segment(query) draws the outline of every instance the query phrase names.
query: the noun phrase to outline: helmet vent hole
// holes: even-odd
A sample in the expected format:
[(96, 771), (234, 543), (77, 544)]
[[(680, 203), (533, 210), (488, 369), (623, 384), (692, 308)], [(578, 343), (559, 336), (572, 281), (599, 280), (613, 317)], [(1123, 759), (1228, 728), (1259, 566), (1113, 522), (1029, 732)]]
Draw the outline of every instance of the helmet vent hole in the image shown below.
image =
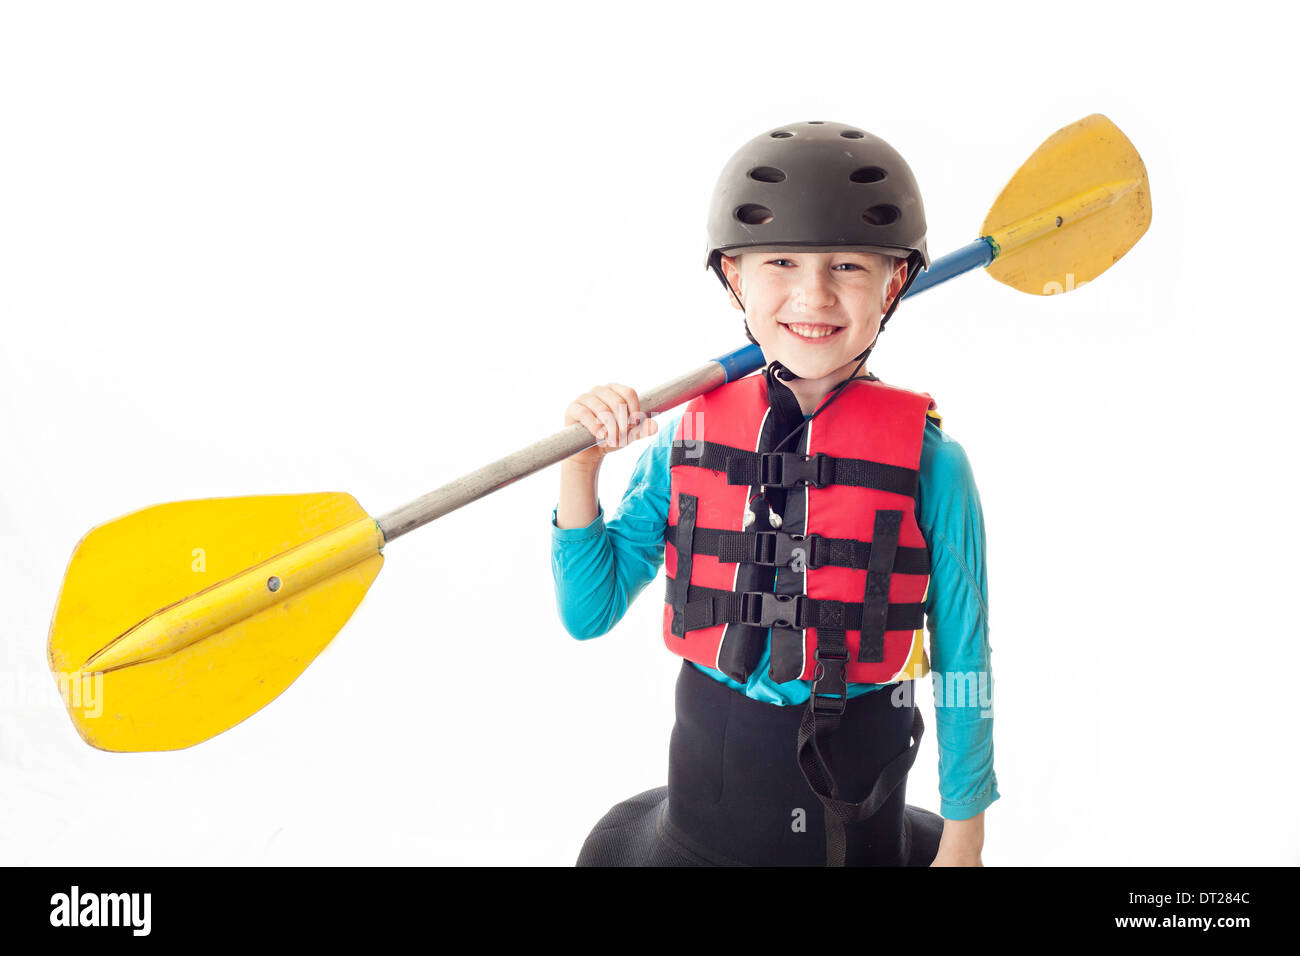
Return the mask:
[(878, 167), (862, 167), (852, 172), (849, 177), (852, 182), (859, 183), (874, 183), (883, 180), (886, 176), (885, 171)]
[(795, 135), (794, 133), (784, 130), (779, 130), (771, 133), (771, 138), (789, 138)]
[(760, 166), (750, 170), (749, 175), (750, 178), (760, 182), (773, 183), (778, 183), (786, 180), (786, 174), (781, 170), (777, 168), (768, 166)]
[(896, 222), (900, 216), (900, 211), (895, 205), (881, 204), (868, 208), (862, 215), (863, 220), (872, 226), (885, 226)]
[(843, 138), (856, 139), (861, 139), (865, 136), (861, 131), (853, 130), (843, 130), (840, 134)]
[(768, 223), (774, 218), (771, 210), (764, 206), (756, 204), (745, 204), (736, 209), (735, 214), (736, 218), (748, 225), (759, 225)]
[(808, 121), (808, 125), (824, 125), (824, 121)]

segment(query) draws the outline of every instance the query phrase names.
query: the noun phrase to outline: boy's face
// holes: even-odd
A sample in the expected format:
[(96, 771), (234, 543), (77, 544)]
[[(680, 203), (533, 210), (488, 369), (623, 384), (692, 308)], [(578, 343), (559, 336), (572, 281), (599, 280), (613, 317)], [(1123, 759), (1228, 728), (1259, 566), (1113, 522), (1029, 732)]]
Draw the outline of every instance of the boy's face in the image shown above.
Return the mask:
[[(891, 271), (886, 257), (871, 252), (811, 252), (792, 249), (782, 252), (744, 252), (735, 257), (721, 256), (724, 273), (744, 303), (749, 327), (768, 361), (777, 360), (806, 380), (815, 380), (837, 375), (841, 378), (854, 370), (856, 356), (874, 343), (882, 316), (906, 280), (907, 264), (902, 258)], [(733, 297), (732, 307), (741, 308)]]

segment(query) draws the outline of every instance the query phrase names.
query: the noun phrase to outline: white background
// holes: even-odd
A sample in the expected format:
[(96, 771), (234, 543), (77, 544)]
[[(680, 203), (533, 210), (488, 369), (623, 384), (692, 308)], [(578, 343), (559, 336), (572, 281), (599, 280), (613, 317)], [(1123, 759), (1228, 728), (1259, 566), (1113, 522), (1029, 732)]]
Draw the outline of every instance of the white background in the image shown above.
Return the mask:
[[(1150, 174), (1154, 222), (1138, 246), (1092, 285), (1064, 297), (1028, 297), (975, 273), (903, 303), (870, 364), (885, 381), (930, 392), (973, 465), (987, 519), (999, 799), (986, 813), (986, 864), (1256, 864), (1300, 862), (1295, 809), (1295, 518), (1287, 379), (1294, 347), (1294, 57), (1274, 6), (1092, 4), (1047, 11), (1040, 5), (852, 3), (432, 5), (384, 3), (4, 3), (0, 23), (0, 862), (74, 865), (289, 863), (571, 864), (588, 830), (612, 803), (664, 782), (677, 660), (661, 646), (659, 577), (608, 636), (581, 644), (560, 627), (548, 562), (557, 472), (531, 477), (389, 546), (384, 572), (332, 646), (279, 700), (231, 731), (185, 752), (118, 756), (87, 748), (68, 722), (43, 662), (48, 623), (71, 548), (89, 527), (151, 503), (208, 496), (347, 490), (376, 515), (559, 428), (566, 403), (598, 381), (649, 387), (744, 343), (738, 316), (703, 265), (705, 207), (717, 172), (740, 143), (781, 123), (824, 118), (881, 134), (908, 158), (923, 189), (934, 256), (974, 239), (988, 207), (1019, 164), (1053, 131), (1094, 111), (1108, 115), (1139, 147)], [(910, 803), (939, 806), (932, 730), (907, 786)], [(606, 460), (600, 498), (613, 511), (641, 445)]]

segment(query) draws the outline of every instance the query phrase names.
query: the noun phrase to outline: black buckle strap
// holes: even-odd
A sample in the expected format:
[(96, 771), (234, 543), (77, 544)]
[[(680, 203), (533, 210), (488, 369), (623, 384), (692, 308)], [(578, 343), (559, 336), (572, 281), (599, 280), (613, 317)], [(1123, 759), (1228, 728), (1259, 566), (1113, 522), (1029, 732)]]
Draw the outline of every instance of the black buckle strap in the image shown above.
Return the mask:
[(856, 823), (871, 817), (881, 808), (906, 777), (915, 761), (924, 732), (924, 723), (919, 707), (914, 707), (909, 746), (882, 768), (868, 795), (854, 804), (841, 799), (829, 760), (829, 740), (840, 724), (840, 717), (828, 716), (820, 719), (816, 710), (810, 706), (802, 716), (798, 735), (797, 756), (803, 777), (824, 807), (828, 866), (844, 866), (846, 856), (845, 823)]
[(842, 631), (819, 630), (818, 646), (814, 654), (815, 667), (811, 691), (810, 703), (817, 716), (840, 717), (844, 712), (847, 700), (846, 666), (849, 658)]
[(876, 489), (915, 498), (919, 474), (916, 469), (860, 459), (829, 456), (821, 452), (809, 457), (795, 452), (761, 453), (712, 442), (675, 440), (670, 453), (670, 467), (688, 466), (726, 473), (728, 484), (752, 486), (763, 484), (772, 487), (790, 488), (806, 483), (818, 488), (833, 484)]
[(788, 566), (797, 573), (809, 568), (818, 568), (816, 557), (817, 543), (821, 536), (816, 534), (809, 535), (795, 534), (777, 531), (754, 532), (756, 538), (753, 562), (760, 565), (783, 567)]
[(767, 627), (781, 627), (802, 629), (806, 627), (806, 597), (802, 595), (789, 595), (766, 592), (749, 591), (741, 593), (740, 612), (740, 623), (752, 626)]
[[(754, 591), (740, 593), (690, 584), (683, 619), (686, 631), (726, 623), (738, 623), (761, 627), (777, 626), (804, 629), (860, 630), (865, 607), (863, 603), (810, 598), (803, 594), (785, 595)], [(891, 603), (886, 606), (885, 631), (915, 631), (924, 624), (924, 603), (912, 603)], [(667, 577), (668, 593), (678, 596), (676, 579)], [(743, 609), (749, 609), (747, 618)], [(680, 615), (674, 612), (674, 621)]]
[(758, 484), (766, 487), (791, 488), (807, 485), (820, 489), (834, 482), (834, 462), (824, 453), (819, 452), (812, 456), (790, 452), (760, 453), (760, 479)]
[[(797, 573), (807, 569), (831, 566), (867, 570), (870, 566), (871, 543), (850, 539), (826, 537), (816, 533), (801, 536), (782, 531), (738, 531), (697, 527), (693, 528), (693, 553), (713, 556), (726, 563), (745, 563), (766, 566), (789, 567)], [(931, 567), (929, 548), (898, 546), (891, 571), (896, 574), (929, 574)], [(667, 541), (677, 544), (678, 525), (669, 524)]]

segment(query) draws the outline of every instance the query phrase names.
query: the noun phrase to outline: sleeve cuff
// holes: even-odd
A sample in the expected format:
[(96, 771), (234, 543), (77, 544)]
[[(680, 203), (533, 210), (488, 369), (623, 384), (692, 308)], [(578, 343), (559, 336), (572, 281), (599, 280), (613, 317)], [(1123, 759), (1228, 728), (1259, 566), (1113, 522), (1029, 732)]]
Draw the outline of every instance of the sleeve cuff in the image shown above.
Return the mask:
[(558, 505), (553, 508), (551, 525), (552, 529), (553, 540), (563, 542), (582, 541), (598, 537), (605, 532), (605, 526), (603, 509), (598, 502), (598, 514), (586, 527), (562, 529), (556, 524)]
[(995, 784), (991, 790), (969, 802), (959, 803), (941, 799), (940, 814), (945, 820), (965, 820), (973, 818), (985, 810), (1001, 796)]

